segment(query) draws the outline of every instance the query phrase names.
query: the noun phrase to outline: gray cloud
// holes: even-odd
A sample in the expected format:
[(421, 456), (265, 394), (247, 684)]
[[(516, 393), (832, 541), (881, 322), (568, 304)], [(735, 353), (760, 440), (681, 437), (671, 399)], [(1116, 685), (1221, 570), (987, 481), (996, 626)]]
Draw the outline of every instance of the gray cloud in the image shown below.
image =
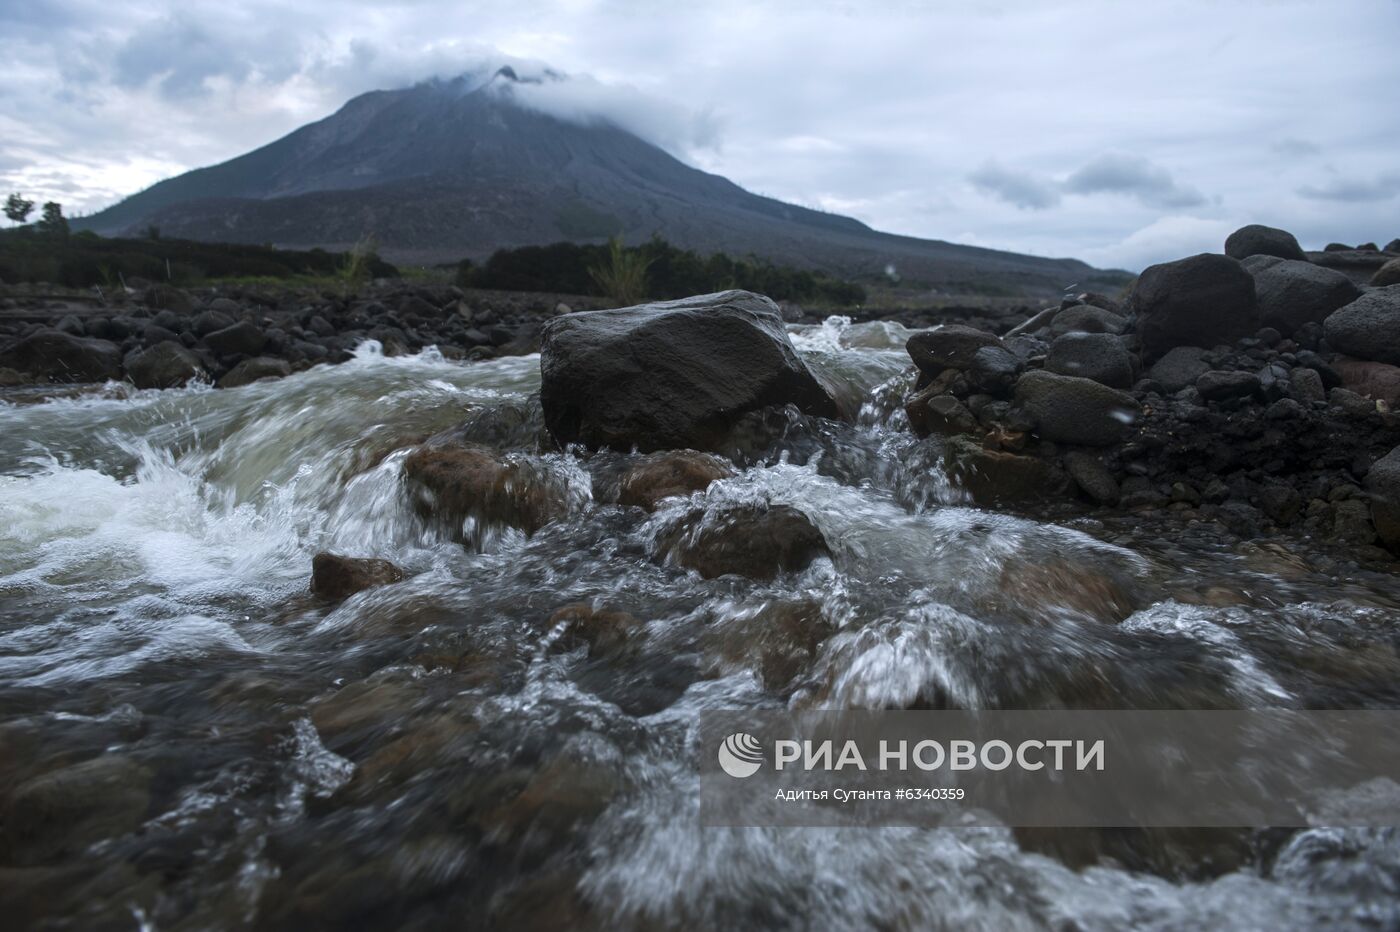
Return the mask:
[(990, 159), (967, 177), (981, 191), (1022, 209), (1043, 210), (1060, 204), (1059, 188), (1052, 180), (1027, 172), (1008, 169)]
[[(1400, 60), (1391, 47), (1400, 29), (1400, 5), (1388, 0), (1273, 0), (1266, 18), (1251, 4), (1125, 4), (1111, 0), (1053, 0), (1029, 6), (887, 3), (876, 16), (842, 0), (720, 0), (686, 7), (619, 0), (556, 3), (549, 0), (401, 0), (397, 3), (257, 0), (36, 0), (1, 5), (0, 187), (90, 211), (170, 174), (234, 157), (332, 112), (355, 94), (468, 71), (475, 62), (507, 58), (543, 63), (574, 78), (569, 85), (522, 92), (519, 102), (572, 120), (608, 119), (661, 143), (682, 159), (767, 195), (837, 210), (893, 232), (1132, 267), (1186, 250), (1220, 249), (1220, 232), (1255, 220), (1289, 228), (1306, 245), (1395, 238), (1394, 153), (1400, 149), (1400, 122), (1378, 118), (1375, 101), (1354, 89), (1400, 86)], [(1346, 159), (1351, 182), (1318, 176), (1316, 140)], [(1203, 15), (1229, 43), (1215, 43), (1196, 28)], [(1104, 163), (1104, 153), (1132, 153), (1141, 162)], [(1095, 68), (1081, 67), (1085, 47), (1095, 49)], [(1074, 44), (1044, 40), (1073, 33)]]
[(1205, 197), (1196, 189), (1178, 185), (1168, 171), (1139, 156), (1111, 153), (1099, 156), (1069, 176), (1063, 187), (1066, 192), (1078, 194), (1111, 193), (1132, 196), (1150, 207), (1185, 208), (1200, 206), (1206, 202)]
[(1318, 185), (1307, 184), (1299, 187), (1296, 192), (1301, 196), (1311, 199), (1345, 203), (1372, 202), (1388, 200), (1400, 193), (1400, 172), (1386, 172), (1370, 180), (1350, 178), (1336, 178)]

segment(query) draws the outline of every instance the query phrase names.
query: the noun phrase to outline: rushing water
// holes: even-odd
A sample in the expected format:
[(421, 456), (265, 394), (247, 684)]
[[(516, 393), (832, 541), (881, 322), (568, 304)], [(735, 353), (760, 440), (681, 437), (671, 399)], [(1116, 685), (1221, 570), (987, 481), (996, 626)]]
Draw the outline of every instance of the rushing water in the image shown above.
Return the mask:
[[(1300, 544), (1241, 544), (1081, 522), (1058, 526), (976, 509), (942, 476), (937, 445), (902, 432), (897, 401), (908, 380), (900, 326), (833, 322), (793, 331), (803, 356), (862, 413), (854, 424), (775, 415), (755, 419), (734, 449), (743, 471), (652, 515), (606, 503), (619, 456), (581, 457), (540, 447), (537, 356), (460, 365), (435, 354), (385, 359), (367, 345), (352, 362), (233, 390), (107, 391), (0, 407), (0, 906), (25, 924), (162, 928), (456, 927), (1173, 928), (1395, 927), (1400, 924), (1400, 837), (1380, 829), (1210, 835), (1062, 833), (1048, 840), (1003, 829), (700, 830), (692, 742), (702, 708), (1400, 707), (1400, 611), (1393, 577), (1366, 575)], [(402, 488), (401, 461), (417, 440), (465, 421), (504, 452), (526, 460), (561, 498), (566, 515), (529, 537), (508, 527), (476, 528), (469, 547), (415, 512)], [(655, 558), (658, 533), (684, 509), (756, 499), (792, 504), (808, 514), (832, 544), (833, 556), (770, 582), (701, 578)], [(412, 575), (329, 606), (307, 594), (311, 556), (320, 550), (390, 559)], [(639, 619), (622, 643), (584, 644), (552, 615), (579, 603)]]

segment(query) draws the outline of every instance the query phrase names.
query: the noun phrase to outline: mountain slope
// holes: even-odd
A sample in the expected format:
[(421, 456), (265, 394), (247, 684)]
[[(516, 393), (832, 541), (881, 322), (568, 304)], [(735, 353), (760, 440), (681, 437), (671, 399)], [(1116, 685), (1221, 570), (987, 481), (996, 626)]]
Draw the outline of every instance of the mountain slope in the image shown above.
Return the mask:
[[(335, 114), (243, 156), (169, 179), (75, 225), (109, 235), (136, 232), (154, 223), (164, 234), (197, 239), (342, 249), (372, 231), (390, 260), (430, 262), (482, 257), (499, 248), (568, 240), (596, 243), (617, 232), (632, 242), (658, 233), (677, 245), (703, 252), (754, 253), (782, 263), (816, 268), (844, 276), (880, 276), (892, 265), (904, 278), (951, 290), (1003, 290), (1042, 294), (1094, 279), (1094, 270), (1076, 260), (1048, 259), (879, 233), (857, 221), (751, 194), (726, 179), (689, 167), (659, 148), (608, 122), (577, 123), (530, 109), (515, 98), (522, 80), (507, 66), (485, 80), (471, 76), (358, 96)], [(533, 81), (567, 80), (548, 72)]]

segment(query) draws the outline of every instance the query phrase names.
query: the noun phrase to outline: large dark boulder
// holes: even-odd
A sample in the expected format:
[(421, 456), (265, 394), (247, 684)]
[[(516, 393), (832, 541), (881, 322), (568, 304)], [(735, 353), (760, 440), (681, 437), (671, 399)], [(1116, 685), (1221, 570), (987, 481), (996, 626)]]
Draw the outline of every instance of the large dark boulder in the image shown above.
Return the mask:
[(1223, 255), (1201, 254), (1193, 257), (1148, 267), (1139, 277), (1129, 298), (1129, 306), (1137, 316), (1137, 326), (1145, 356), (1154, 358), (1177, 346), (1210, 346), (1232, 343), (1256, 332), (1260, 326), (1254, 279), (1237, 260)]
[(775, 304), (766, 297), (743, 291), (730, 291), (622, 309), (574, 313), (549, 320), (544, 329), (541, 344), (541, 400), (546, 426), (557, 442), (646, 451), (682, 448), (709, 449), (717, 445), (742, 414), (768, 406), (793, 404), (806, 413), (836, 418), (837, 404), (804, 364), (788, 338)]
[(1295, 260), (1306, 260), (1306, 255), (1293, 235), (1283, 230), (1257, 224), (1253, 224), (1240, 228), (1228, 236), (1225, 242), (1225, 254), (1233, 259), (1242, 260), (1254, 255), (1266, 255)]
[(182, 344), (174, 341), (164, 341), (148, 348), (131, 352), (125, 357), (124, 364), (128, 377), (138, 389), (163, 389), (181, 387), (194, 380), (204, 378), (206, 373), (198, 357)]
[(247, 321), (243, 321), (210, 333), (203, 338), (205, 343), (217, 356), (255, 355), (261, 351), (265, 343), (265, 336), (257, 326)]
[(1122, 440), (1139, 417), (1142, 409), (1132, 395), (1084, 378), (1060, 375), (1037, 369), (1024, 375), (1016, 385), (1015, 400), (1036, 423), (1036, 433), (1044, 440), (1083, 446), (1107, 446)]
[(108, 341), (74, 336), (55, 329), (42, 329), (19, 341), (0, 353), (0, 366), (14, 369), (48, 381), (70, 383), (97, 382), (119, 379), (121, 375), (121, 353), (116, 345)]
[(1323, 325), (1324, 337), (1331, 348), (1358, 358), (1400, 365), (1400, 286), (1392, 286), (1367, 293), (1327, 317)]
[(914, 363), (926, 376), (935, 376), (946, 369), (965, 370), (971, 368), (977, 351), (985, 347), (1002, 347), (1001, 340), (993, 334), (960, 324), (948, 324), (913, 334), (906, 343), (906, 349)]
[(1119, 337), (1108, 333), (1078, 333), (1066, 333), (1052, 343), (1045, 364), (1046, 369), (1057, 374), (1087, 378), (1108, 386), (1125, 389), (1131, 387), (1134, 373), (1130, 356)]
[(1334, 311), (1359, 297), (1362, 292), (1348, 276), (1336, 270), (1322, 267), (1306, 261), (1281, 260), (1253, 273), (1261, 321), (1264, 326), (1273, 327), (1286, 337), (1308, 322), (1322, 322)]

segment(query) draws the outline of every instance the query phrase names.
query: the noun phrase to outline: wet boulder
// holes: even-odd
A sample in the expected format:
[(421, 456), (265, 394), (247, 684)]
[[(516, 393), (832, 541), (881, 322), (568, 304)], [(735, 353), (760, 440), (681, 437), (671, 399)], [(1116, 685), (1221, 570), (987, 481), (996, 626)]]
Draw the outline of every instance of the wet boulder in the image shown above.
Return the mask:
[(1113, 474), (1098, 457), (1079, 451), (1073, 451), (1064, 457), (1064, 465), (1067, 472), (1079, 489), (1092, 500), (1099, 504), (1112, 506), (1117, 503), (1121, 494), (1119, 483)]
[(1210, 346), (1233, 343), (1256, 332), (1260, 326), (1254, 279), (1237, 260), (1223, 255), (1202, 254), (1188, 258), (1148, 267), (1140, 276), (1129, 297), (1129, 307), (1137, 316), (1137, 326), (1145, 357), (1155, 359), (1175, 346)]
[(945, 448), (945, 468), (952, 482), (970, 495), (976, 504), (986, 506), (1007, 506), (1056, 499), (1070, 489), (1066, 473), (1053, 463), (1043, 458), (989, 449), (967, 437), (956, 437), (947, 441)]
[(1400, 284), (1369, 292), (1331, 314), (1323, 323), (1324, 338), (1333, 349), (1361, 359), (1400, 365)]
[(148, 308), (168, 310), (179, 314), (190, 313), (196, 307), (193, 300), (186, 292), (167, 284), (155, 284), (147, 288), (142, 296), (142, 301)]
[(241, 361), (222, 377), (218, 383), (221, 388), (234, 388), (266, 379), (274, 379), (288, 376), (291, 372), (290, 365), (284, 360), (272, 357), (258, 356)]
[(1287, 336), (1309, 322), (1321, 323), (1334, 311), (1359, 297), (1361, 292), (1348, 276), (1338, 271), (1304, 261), (1284, 260), (1253, 273), (1261, 320), (1265, 326), (1272, 327)]
[(761, 580), (773, 578), (781, 572), (800, 570), (818, 557), (830, 554), (829, 545), (821, 532), (803, 511), (788, 505), (758, 502), (695, 509), (663, 528), (658, 535), (656, 556), (663, 561), (694, 570), (706, 579), (733, 574)]
[(949, 324), (914, 333), (906, 342), (906, 349), (914, 363), (925, 376), (934, 377), (946, 369), (966, 370), (972, 367), (975, 355), (983, 347), (1003, 347), (1000, 339), (993, 334), (960, 324)]
[(322, 598), (338, 601), (364, 590), (401, 581), (405, 575), (401, 569), (389, 561), (380, 559), (350, 557), (323, 552), (314, 555), (310, 587), (312, 592)]
[(1366, 488), (1369, 495), (1370, 514), (1378, 536), (1393, 551), (1400, 553), (1400, 447), (1396, 447), (1371, 466), (1366, 476)]
[(13, 789), (0, 812), (0, 862), (9, 865), (30, 865), (74, 858), (95, 842), (120, 837), (136, 830), (146, 818), (150, 804), (151, 770), (125, 755), (111, 753), (32, 777)]
[(265, 335), (257, 326), (247, 321), (242, 321), (210, 333), (204, 337), (204, 341), (211, 351), (221, 357), (240, 355), (252, 356), (260, 352), (265, 344)]
[(114, 344), (104, 340), (79, 337), (53, 329), (41, 329), (0, 352), (0, 365), (33, 375), (42, 380), (69, 383), (98, 382), (119, 379), (122, 373), (120, 349)]
[(1128, 389), (1133, 383), (1132, 359), (1120, 339), (1110, 333), (1067, 333), (1052, 342), (1045, 364), (1047, 370), (1054, 373), (1085, 378), (1116, 388)]
[(730, 291), (628, 308), (574, 313), (551, 319), (544, 327), (541, 344), (541, 399), (546, 426), (557, 442), (625, 450), (710, 449), (717, 445), (742, 414), (773, 405), (794, 405), (806, 413), (827, 417), (839, 416), (836, 403), (799, 357), (787, 335), (776, 305), (766, 297), (743, 291)]
[(652, 512), (662, 500), (705, 490), (712, 482), (733, 476), (736, 472), (728, 462), (714, 455), (691, 450), (679, 450), (652, 454), (642, 458), (628, 468), (621, 478), (619, 500), (622, 505), (640, 507)]
[(1127, 436), (1142, 410), (1132, 395), (1088, 379), (1056, 374), (1042, 370), (1028, 372), (1017, 384), (1015, 395), (1017, 404), (1036, 422), (1036, 432), (1043, 440), (1085, 446), (1107, 446), (1118, 442)]
[(164, 341), (145, 349), (133, 351), (125, 357), (124, 364), (128, 378), (139, 389), (162, 389), (182, 387), (190, 382), (206, 378), (206, 373), (198, 357), (181, 343), (173, 341)]
[(911, 428), (916, 435), (923, 437), (933, 434), (950, 435), (982, 433), (979, 422), (975, 415), (955, 396), (941, 392), (936, 384), (916, 393), (906, 402), (905, 409)]
[(1293, 235), (1283, 230), (1258, 224), (1250, 224), (1235, 231), (1228, 236), (1225, 242), (1224, 251), (1227, 256), (1241, 261), (1253, 255), (1275, 256), (1284, 259), (1306, 261), (1306, 255)]
[(619, 648), (630, 638), (639, 633), (644, 626), (640, 620), (626, 612), (595, 608), (585, 602), (565, 606), (552, 613), (548, 620), (548, 627), (559, 634), (560, 643), (566, 647), (587, 646), (590, 653), (606, 652)]
[(1016, 381), (1024, 368), (1024, 363), (1018, 356), (1001, 346), (983, 346), (975, 352), (967, 372), (968, 379), (975, 388), (994, 397), (1008, 397), (1013, 389)]
[(531, 461), (516, 457), (505, 457), (483, 446), (434, 439), (414, 450), (403, 462), (403, 474), (417, 512), (453, 527), (468, 543), (477, 539), (482, 525), (515, 527), (531, 535), (566, 510), (565, 492)]

